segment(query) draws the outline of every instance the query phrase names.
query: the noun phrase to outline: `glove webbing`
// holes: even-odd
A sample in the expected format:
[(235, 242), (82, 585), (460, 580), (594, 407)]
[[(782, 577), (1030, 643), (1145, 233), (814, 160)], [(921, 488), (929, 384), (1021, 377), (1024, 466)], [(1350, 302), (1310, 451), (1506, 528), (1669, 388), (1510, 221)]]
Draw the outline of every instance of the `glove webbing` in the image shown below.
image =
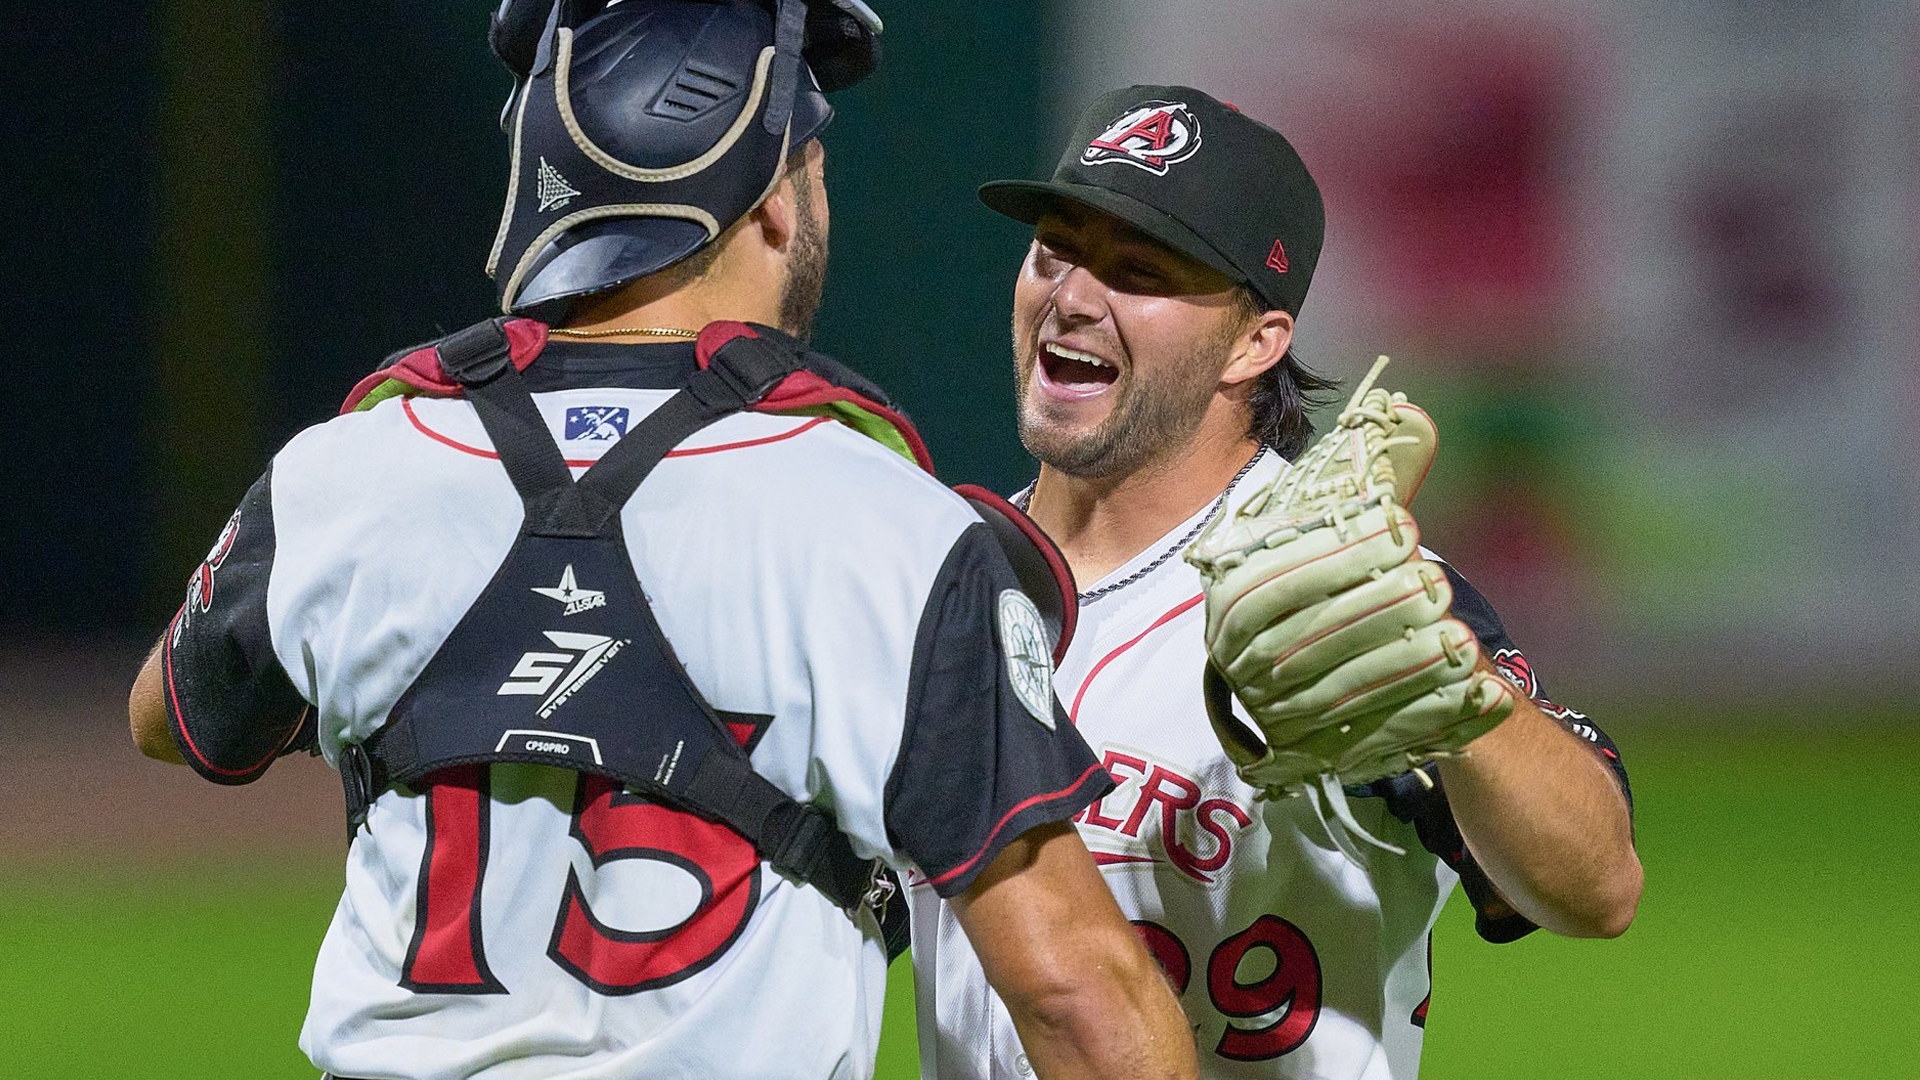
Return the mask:
[[(1342, 833), (1351, 834), (1374, 846), (1397, 855), (1405, 855), (1405, 849), (1375, 837), (1355, 819), (1340, 781), (1333, 773), (1324, 773), (1302, 790), (1329, 836), (1346, 857), (1357, 865), (1362, 862), (1356, 850), (1344, 840)], [(1265, 740), (1233, 712), (1234, 696), (1228, 682), (1210, 661), (1203, 674), (1203, 697), (1217, 737), (1237, 748), (1239, 752), (1229, 757), (1252, 759), (1260, 758), (1267, 750)], [(1272, 797), (1275, 792), (1265, 791), (1261, 797)], [(1327, 821), (1329, 810), (1335, 819)]]

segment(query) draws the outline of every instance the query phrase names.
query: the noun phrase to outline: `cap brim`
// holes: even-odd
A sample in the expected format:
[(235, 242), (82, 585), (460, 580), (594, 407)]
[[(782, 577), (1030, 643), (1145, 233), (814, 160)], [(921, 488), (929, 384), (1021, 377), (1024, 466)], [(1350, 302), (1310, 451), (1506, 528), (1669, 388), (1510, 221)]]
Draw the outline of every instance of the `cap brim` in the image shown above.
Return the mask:
[(564, 299), (612, 288), (658, 271), (694, 253), (709, 239), (704, 225), (687, 219), (659, 217), (629, 217), (595, 220), (566, 231), (550, 245), (529, 272), (512, 305), (516, 313)]
[(1063, 202), (1090, 208), (1114, 216), (1169, 247), (1217, 271), (1237, 283), (1247, 283), (1247, 277), (1211, 245), (1166, 213), (1121, 193), (1094, 186), (1050, 181), (992, 181), (978, 188), (978, 198), (992, 211), (1033, 226)]

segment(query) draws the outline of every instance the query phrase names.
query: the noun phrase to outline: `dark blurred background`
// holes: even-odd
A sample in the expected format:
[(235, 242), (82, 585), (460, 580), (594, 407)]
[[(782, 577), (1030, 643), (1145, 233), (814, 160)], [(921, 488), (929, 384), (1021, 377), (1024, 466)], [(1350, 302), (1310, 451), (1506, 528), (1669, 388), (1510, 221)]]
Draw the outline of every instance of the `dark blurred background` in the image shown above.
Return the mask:
[[(506, 152), (496, 115), (511, 81), (483, 46), (484, 4), (319, 5), (203, 0), (81, 6), (22, 0), (4, 28), (11, 101), (2, 148), (18, 217), (0, 259), (0, 288), (15, 335), (16, 392), (5, 396), (0, 560), (21, 568), (6, 613), (7, 636), (150, 634), (169, 613), (188, 571), (274, 449), (299, 429), (330, 417), (349, 388), (390, 351), (492, 314), (496, 301), (483, 267), (501, 208)], [(1036, 168), (1043, 73), (1041, 5), (910, 6), (888, 14), (887, 63), (873, 80), (837, 98), (838, 116), (826, 136), (834, 211), (832, 275), (816, 341), (876, 377), (906, 403), (951, 477), (1016, 487), (1028, 468), (1006, 421), (1011, 400), (1004, 311), (1022, 231), (973, 203), (974, 185)], [(989, 40), (993, 56), (956, 59)]]
[[(1648, 899), (1625, 941), (1482, 946), (1452, 910), (1437, 937), (1430, 1077), (1874, 1075), (1898, 1059), (1920, 977), (1910, 921), (1919, 872), (1893, 853), (1920, 825), (1920, 421), (1920, 10), (1908, 0), (1387, 0), (1360, 6), (1289, 0), (999, 0), (961, 5), (891, 1), (881, 73), (837, 99), (828, 145), (833, 265), (815, 342), (892, 390), (925, 433), (944, 479), (1018, 488), (1034, 468), (1013, 436), (1006, 308), (1026, 234), (973, 199), (983, 179), (1044, 174), (1083, 102), (1126, 82), (1197, 84), (1286, 132), (1322, 182), (1329, 240), (1296, 341), (1311, 364), (1351, 383), (1379, 352), (1395, 356), (1386, 376), (1439, 419), (1442, 455), (1416, 509), (1427, 540), (1492, 597), (1556, 697), (1590, 712), (1620, 738), (1634, 776)], [(311, 1076), (293, 1047), (312, 956), (338, 891), (338, 781), (317, 761), (289, 761), (250, 789), (219, 789), (136, 757), (125, 741), (123, 699), (131, 674), (234, 504), (290, 434), (332, 415), (347, 390), (389, 352), (491, 314), (495, 295), (482, 269), (500, 209), (507, 146), (495, 123), (509, 80), (484, 48), (484, 0), (342, 5), (260, 0), (14, 1), (0, 30), (0, 160), (13, 219), (0, 228), (0, 299), (13, 391), (0, 395), (0, 823), (0, 1075)], [(882, 1076), (912, 1074), (907, 1016), (892, 1012)]]
[[(1764, 701), (1813, 685), (1897, 701), (1915, 689), (1920, 590), (1885, 575), (1920, 558), (1920, 183), (1920, 16), (1902, 0), (1803, 5), (1756, 0), (1673, 7), (1644, 0), (1498, 0), (1331, 10), (1294, 0), (895, 4), (879, 76), (841, 96), (829, 135), (834, 258), (816, 343), (879, 379), (920, 423), (946, 479), (1017, 488), (1033, 469), (1011, 432), (1005, 311), (1025, 233), (974, 201), (982, 179), (1043, 174), (1082, 101), (1129, 80), (1199, 84), (1286, 131), (1322, 180), (1330, 237), (1298, 343), (1316, 367), (1351, 380), (1380, 351), (1397, 356), (1387, 382), (1413, 391), (1439, 416), (1447, 443), (1420, 514), (1430, 543), (1487, 586), (1525, 641), (1588, 692)], [(491, 313), (494, 293), (481, 268), (498, 216), (506, 146), (495, 120), (509, 80), (480, 43), (475, 0), (349, 7), (248, 0), (71, 5), (19, 0), (4, 28), (10, 108), (1, 129), (14, 221), (0, 242), (0, 297), (14, 335), (14, 392), (5, 396), (0, 559), (14, 569), (5, 638), (148, 637), (244, 488), (291, 433), (330, 416), (347, 389), (387, 353)]]

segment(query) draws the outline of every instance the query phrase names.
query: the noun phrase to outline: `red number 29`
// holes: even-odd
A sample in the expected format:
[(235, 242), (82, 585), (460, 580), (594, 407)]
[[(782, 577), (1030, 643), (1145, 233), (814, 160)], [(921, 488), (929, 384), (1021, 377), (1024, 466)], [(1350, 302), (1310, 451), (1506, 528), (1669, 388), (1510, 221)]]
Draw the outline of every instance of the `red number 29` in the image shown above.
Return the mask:
[[(758, 856), (750, 843), (730, 829), (621, 791), (612, 780), (584, 773), (577, 783), (571, 833), (587, 850), (596, 870), (618, 859), (652, 859), (680, 867), (698, 882), (702, 897), (690, 915), (674, 927), (633, 933), (609, 927), (595, 916), (576, 872), (570, 872), (547, 955), (585, 985), (610, 996), (629, 994), (678, 982), (707, 967), (737, 938), (758, 902)], [(508, 993), (488, 968), (481, 936), (481, 883), (487, 867), (490, 798), (485, 767), (475, 765), (436, 772), (427, 791), (428, 839), (419, 872), (416, 925), (400, 984), (417, 992), (485, 994)]]
[[(1286, 1054), (1305, 1042), (1320, 1014), (1321, 968), (1311, 944), (1298, 927), (1269, 913), (1216, 947), (1208, 963), (1208, 989), (1216, 1008), (1229, 1020), (1215, 1052), (1233, 1060), (1262, 1060)], [(1237, 979), (1242, 960), (1257, 948), (1271, 952), (1275, 967), (1266, 976), (1244, 984)]]
[[(1213, 1007), (1226, 1018), (1226, 1026), (1214, 1052), (1232, 1060), (1255, 1061), (1278, 1057), (1294, 1050), (1306, 1041), (1317, 1021), (1321, 1007), (1321, 969), (1316, 952), (1304, 934), (1290, 922), (1270, 914), (1261, 916), (1245, 929), (1221, 942), (1212, 952), (1206, 966), (1206, 985)], [(1135, 921), (1136, 928), (1180, 995), (1187, 989), (1192, 966), (1184, 943), (1169, 930), (1155, 923)], [(1247, 983), (1240, 980), (1242, 962), (1259, 949), (1272, 954), (1272, 971)]]

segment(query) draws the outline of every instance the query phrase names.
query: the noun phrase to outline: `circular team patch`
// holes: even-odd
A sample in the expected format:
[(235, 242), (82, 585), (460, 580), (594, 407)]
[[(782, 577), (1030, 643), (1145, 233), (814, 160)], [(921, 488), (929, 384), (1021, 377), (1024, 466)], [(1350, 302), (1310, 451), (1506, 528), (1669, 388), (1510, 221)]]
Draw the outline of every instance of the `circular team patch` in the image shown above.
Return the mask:
[(998, 599), (998, 615), (1002, 645), (1006, 659), (1009, 678), (1018, 699), (1034, 719), (1050, 730), (1055, 730), (1051, 654), (1041, 617), (1032, 600), (1018, 590), (1008, 589), (1001, 592)]

